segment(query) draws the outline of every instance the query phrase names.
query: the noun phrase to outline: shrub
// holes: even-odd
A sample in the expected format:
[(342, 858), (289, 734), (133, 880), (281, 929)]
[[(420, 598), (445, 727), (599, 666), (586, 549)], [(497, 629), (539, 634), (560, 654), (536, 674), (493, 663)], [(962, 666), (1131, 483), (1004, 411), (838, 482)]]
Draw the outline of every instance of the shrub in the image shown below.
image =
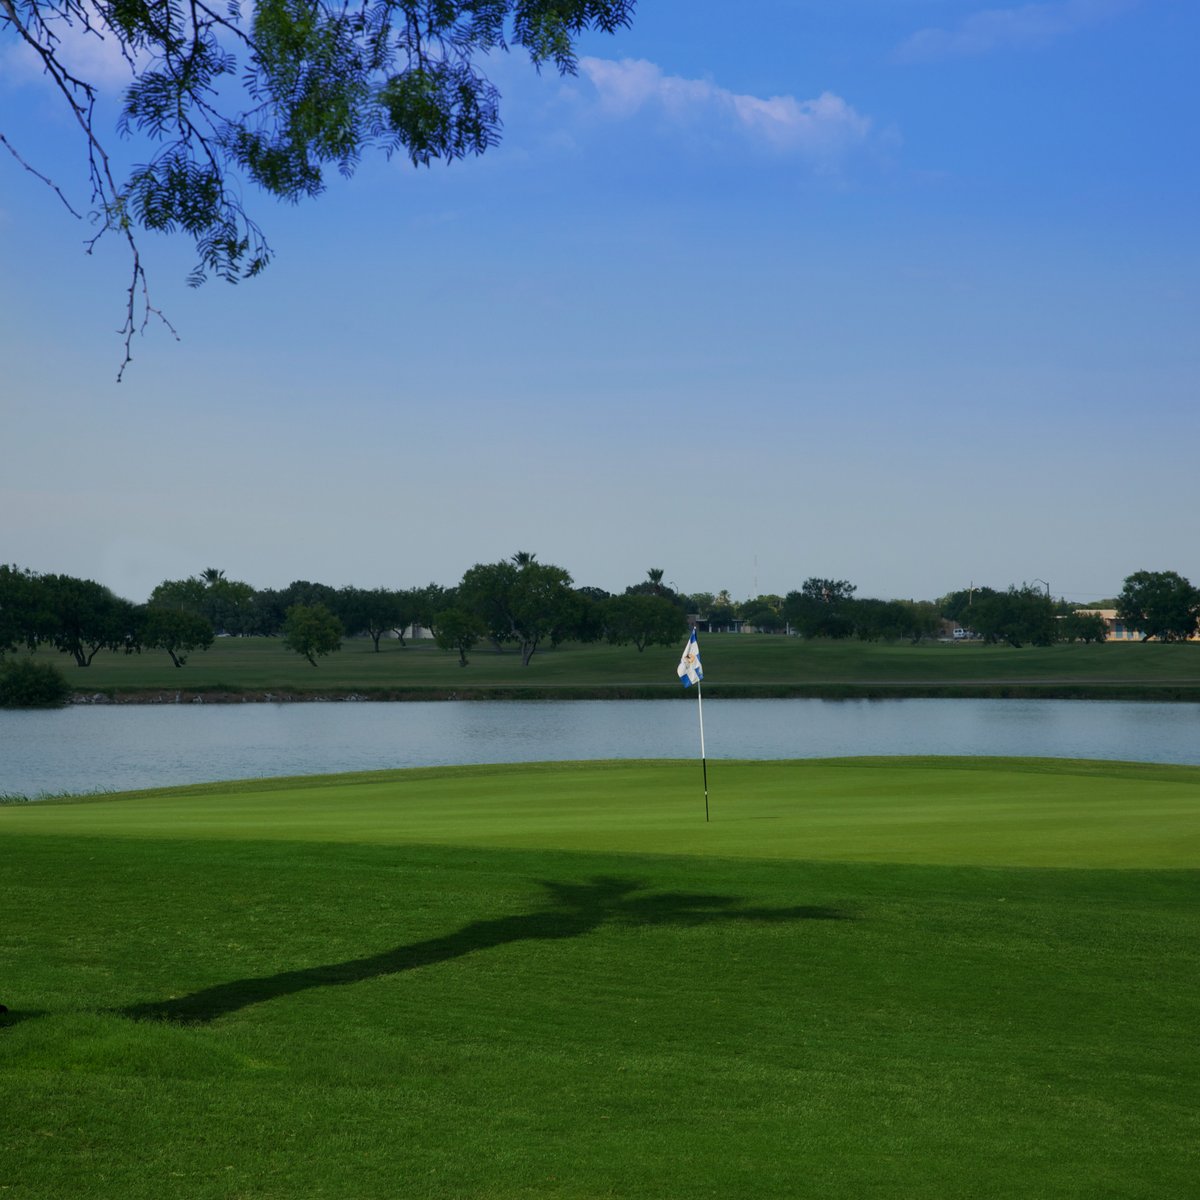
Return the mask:
[(0, 708), (52, 708), (65, 706), (70, 699), (72, 688), (63, 674), (53, 664), (36, 662), (27, 658), (0, 662)]

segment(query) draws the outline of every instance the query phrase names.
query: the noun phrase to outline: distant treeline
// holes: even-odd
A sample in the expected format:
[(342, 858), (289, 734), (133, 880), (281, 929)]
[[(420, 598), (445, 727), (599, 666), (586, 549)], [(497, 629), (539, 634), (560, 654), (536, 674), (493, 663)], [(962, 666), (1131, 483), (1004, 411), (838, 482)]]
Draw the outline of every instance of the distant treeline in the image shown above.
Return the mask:
[(194, 651), (208, 649), (217, 635), (282, 637), (284, 645), (312, 661), (337, 649), (345, 636), (367, 636), (379, 651), (381, 638), (390, 635), (402, 641), (414, 629), (428, 629), (444, 648), (457, 651), (464, 666), (470, 649), (486, 638), (499, 647), (515, 643), (527, 665), (540, 645), (572, 640), (633, 644), (639, 651), (650, 645), (683, 641), (688, 627), (686, 601), (656, 579), (615, 596), (597, 588), (575, 587), (566, 569), (537, 562), (535, 555), (521, 551), (510, 559), (472, 567), (454, 588), (435, 584), (405, 589), (341, 587), (300, 580), (283, 589), (258, 589), (213, 567), (187, 579), (162, 581), (145, 604), (133, 604), (95, 581), (59, 574), (41, 574), (15, 566), (0, 566), (0, 653), (47, 644), (71, 656), (79, 667), (87, 667), (100, 650), (134, 653), (161, 649), (180, 667)]
[[(810, 577), (795, 591), (734, 602), (727, 591), (683, 594), (666, 584), (658, 567), (617, 595), (595, 587), (577, 587), (568, 571), (521, 550), (509, 558), (471, 567), (454, 587), (435, 584), (404, 589), (340, 587), (300, 579), (283, 589), (256, 588), (211, 567), (190, 578), (160, 582), (146, 604), (129, 603), (96, 581), (0, 565), (0, 652), (51, 644), (85, 668), (100, 650), (126, 652), (163, 651), (180, 667), (194, 651), (208, 648), (216, 635), (282, 637), (284, 645), (311, 661), (338, 648), (345, 636), (371, 637), (377, 652), (385, 635), (403, 639), (418, 628), (430, 631), (444, 649), (457, 651), (464, 666), (469, 651), (482, 641), (517, 647), (526, 665), (540, 646), (571, 640), (632, 644), (638, 649), (683, 640), (690, 622), (709, 632), (748, 629), (764, 633), (789, 632), (803, 637), (914, 641), (939, 635), (949, 621), (987, 642), (1044, 645), (1063, 640), (1104, 641), (1105, 621), (1030, 585), (960, 589), (934, 601), (860, 599), (849, 581)], [(1090, 606), (1115, 608), (1122, 619), (1157, 640), (1180, 640), (1194, 635), (1200, 613), (1200, 593), (1175, 572), (1140, 572), (1128, 577), (1119, 597)]]

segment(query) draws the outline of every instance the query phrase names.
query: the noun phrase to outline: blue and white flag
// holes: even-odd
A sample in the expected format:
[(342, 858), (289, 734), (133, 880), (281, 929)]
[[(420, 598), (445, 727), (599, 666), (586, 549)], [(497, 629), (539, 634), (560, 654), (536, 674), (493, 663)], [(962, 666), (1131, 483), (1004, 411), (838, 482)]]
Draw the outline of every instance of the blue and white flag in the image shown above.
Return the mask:
[(688, 687), (694, 683), (698, 683), (703, 677), (696, 632), (693, 628), (677, 669), (677, 674), (680, 678), (683, 686)]

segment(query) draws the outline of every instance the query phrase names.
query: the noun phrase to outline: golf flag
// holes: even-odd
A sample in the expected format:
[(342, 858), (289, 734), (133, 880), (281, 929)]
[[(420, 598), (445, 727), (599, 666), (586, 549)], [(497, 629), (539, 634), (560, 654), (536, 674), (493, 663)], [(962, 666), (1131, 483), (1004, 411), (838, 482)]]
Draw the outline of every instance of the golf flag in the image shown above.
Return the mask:
[(676, 672), (684, 687), (689, 687), (693, 684), (697, 685), (698, 714), (700, 730), (700, 744), (705, 802), (705, 819), (709, 821), (709, 804), (702, 704), (702, 689), (700, 685), (703, 675), (696, 632), (693, 626)]
[(677, 669), (677, 673), (684, 687), (689, 687), (694, 683), (698, 683), (703, 677), (696, 632), (693, 628)]

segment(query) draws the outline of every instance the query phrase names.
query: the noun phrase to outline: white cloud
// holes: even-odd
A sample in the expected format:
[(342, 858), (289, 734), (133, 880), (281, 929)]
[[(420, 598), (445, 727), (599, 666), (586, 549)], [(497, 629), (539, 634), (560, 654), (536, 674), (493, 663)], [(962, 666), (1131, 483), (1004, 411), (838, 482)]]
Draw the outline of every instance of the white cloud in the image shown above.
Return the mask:
[[(80, 22), (59, 18), (52, 21), (51, 27), (58, 40), (56, 56), (74, 76), (90, 83), (101, 90), (118, 89), (128, 84), (132, 77), (131, 67), (121, 52), (120, 41), (96, 11), (89, 12), (93, 30), (86, 29)], [(51, 87), (55, 86), (45, 72), (42, 60), (24, 41), (18, 41), (0, 51), (0, 68), (6, 81), (16, 83), (41, 83)]]
[(628, 119), (645, 110), (654, 110), (674, 124), (690, 123), (732, 130), (751, 141), (784, 152), (795, 152), (824, 162), (835, 158), (868, 139), (872, 123), (839, 96), (828, 91), (811, 100), (799, 100), (790, 95), (765, 98), (732, 92), (710, 81), (667, 75), (653, 62), (628, 59), (617, 61), (587, 57), (580, 60), (580, 69), (598, 92), (601, 111), (614, 118)]
[(928, 28), (917, 32), (900, 45), (895, 54), (901, 61), (912, 62), (981, 55), (997, 50), (1039, 49), (1060, 38), (1112, 19), (1132, 6), (1137, 0), (1059, 0), (1053, 3), (1031, 3), (1011, 8), (982, 10), (964, 17), (954, 29)]

